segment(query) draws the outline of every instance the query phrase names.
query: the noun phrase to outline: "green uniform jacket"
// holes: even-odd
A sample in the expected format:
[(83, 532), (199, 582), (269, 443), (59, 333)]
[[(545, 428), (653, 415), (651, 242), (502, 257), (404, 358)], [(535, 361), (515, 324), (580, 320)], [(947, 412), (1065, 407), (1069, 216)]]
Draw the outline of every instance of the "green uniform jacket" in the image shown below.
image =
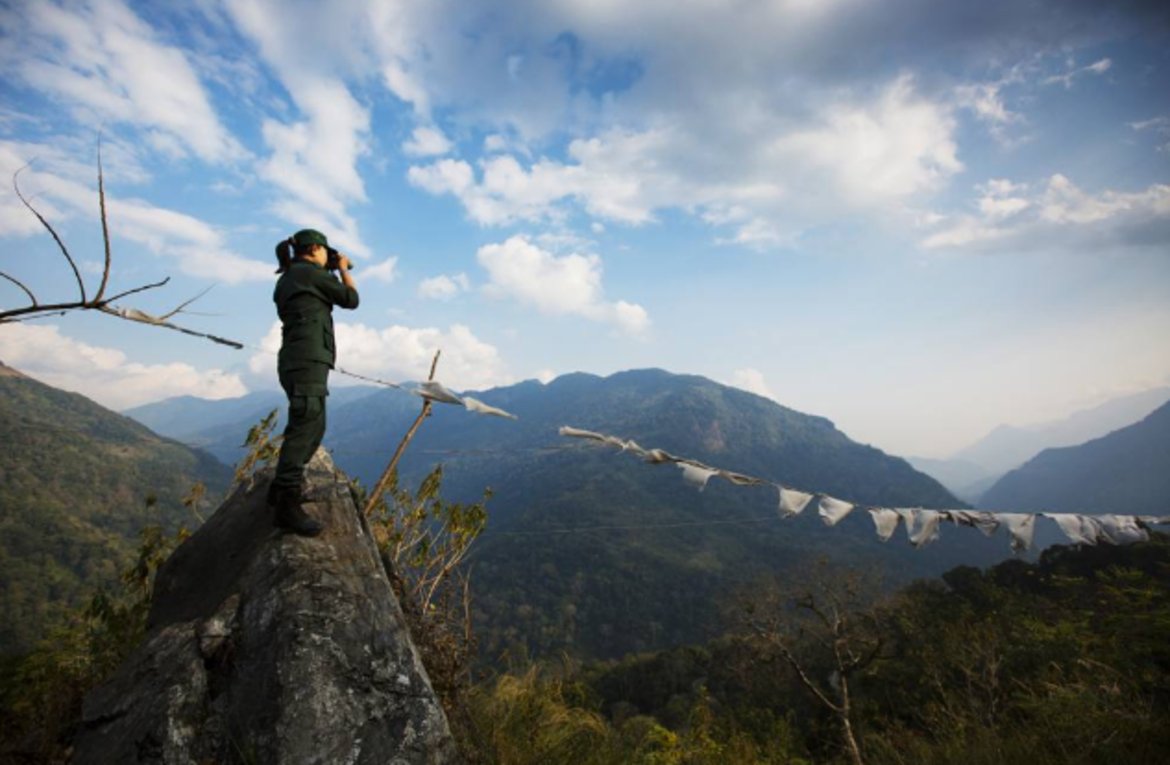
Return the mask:
[(323, 267), (306, 261), (294, 261), (276, 283), (273, 297), (282, 325), (282, 343), (278, 358), (278, 370), (281, 374), (324, 364), (332, 369), (336, 358), (332, 312), (333, 305), (348, 309), (357, 308), (359, 301), (358, 291), (342, 284)]

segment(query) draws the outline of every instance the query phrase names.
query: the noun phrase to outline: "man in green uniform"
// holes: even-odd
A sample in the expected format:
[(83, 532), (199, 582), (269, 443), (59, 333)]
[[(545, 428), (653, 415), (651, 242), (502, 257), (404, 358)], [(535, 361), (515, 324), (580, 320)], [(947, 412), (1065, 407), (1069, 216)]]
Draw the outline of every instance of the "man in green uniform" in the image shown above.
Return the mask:
[[(275, 476), (267, 497), (275, 509), (275, 525), (305, 536), (316, 536), (324, 527), (303, 511), (303, 469), (320, 444), (326, 429), (327, 380), (336, 358), (332, 313), (333, 305), (355, 310), (359, 301), (349, 259), (329, 246), (326, 237), (318, 231), (306, 228), (276, 246), (280, 277), (274, 290), (274, 300), (282, 325), (282, 342), (278, 359), (279, 380), (289, 400), (288, 416)], [(332, 269), (339, 271), (340, 281), (331, 274)]]

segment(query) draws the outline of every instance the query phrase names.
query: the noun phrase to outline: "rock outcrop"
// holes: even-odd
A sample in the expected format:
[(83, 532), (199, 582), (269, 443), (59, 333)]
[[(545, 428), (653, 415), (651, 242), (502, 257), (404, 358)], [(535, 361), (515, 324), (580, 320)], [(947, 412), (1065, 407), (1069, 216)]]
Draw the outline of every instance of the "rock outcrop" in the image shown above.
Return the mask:
[(341, 763), (438, 764), (458, 761), (447, 722), (413, 645), (372, 536), (352, 497), (350, 483), (321, 450), (308, 466), (308, 512), (328, 526), (319, 538), (307, 539), (275, 530), (265, 496), (270, 473), (262, 475), (250, 491), (241, 486), (195, 534), (179, 547), (158, 573), (147, 636), (111, 679), (87, 696), (73, 761), (78, 764), (141, 763)]

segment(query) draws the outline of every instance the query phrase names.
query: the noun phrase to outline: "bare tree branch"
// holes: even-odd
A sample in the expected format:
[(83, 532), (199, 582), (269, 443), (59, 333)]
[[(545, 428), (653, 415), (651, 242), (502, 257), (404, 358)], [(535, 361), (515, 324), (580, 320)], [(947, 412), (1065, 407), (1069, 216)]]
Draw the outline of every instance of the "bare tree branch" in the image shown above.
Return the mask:
[(100, 308), (109, 304), (123, 297), (133, 294), (160, 287), (165, 285), (170, 281), (170, 277), (166, 277), (160, 281), (124, 291), (104, 300), (99, 304), (86, 307), (95, 307)]
[(774, 642), (786, 661), (797, 674), (799, 679), (806, 689), (810, 692), (824, 705), (833, 712), (840, 714), (842, 710), (841, 706), (829, 699), (809, 677), (802, 666), (784, 644), (779, 641)]
[(32, 302), (33, 307), (37, 305), (37, 301), (35, 296), (23, 283), (6, 273), (0, 272), (0, 276), (10, 281), (24, 291), (28, 296)]
[(80, 302), (86, 303), (86, 293), (83, 280), (75, 263), (63, 242), (51, 224), (34, 208), (29, 200), (24, 196), (19, 187), (18, 176), (29, 165), (25, 165), (13, 174), (13, 186), (16, 194), (27, 209), (32, 212), (53, 238), (72, 269), (79, 287), (81, 297)]
[(213, 285), (206, 288), (196, 295), (181, 304), (171, 311), (159, 317), (162, 320), (166, 320), (179, 313), (186, 307), (206, 294), (215, 286)]
[(105, 256), (103, 273), (95, 301), (101, 301), (107, 285), (111, 268), (111, 247), (108, 226), (104, 188), (104, 177), (101, 159), (101, 146), (99, 138), (97, 157), (98, 169), (99, 204)]
[(0, 319), (0, 324), (11, 323), (21, 323), (27, 321), (45, 318), (52, 316), (63, 316), (67, 314), (67, 310), (61, 310), (35, 315), (25, 316), (20, 318), (6, 319)]
[(112, 266), (112, 252), (104, 187), (104, 175), (99, 141), (98, 158), (98, 182), (99, 204), (105, 258), (102, 278), (96, 295), (92, 300), (87, 297), (84, 284), (77, 266), (68, 249), (54, 228), (23, 194), (19, 186), (19, 175), (25, 168), (18, 170), (13, 177), (13, 186), (20, 200), (50, 234), (73, 271), (80, 291), (81, 300), (41, 305), (34, 294), (25, 284), (8, 274), (0, 272), (1, 276), (24, 291), (30, 301), (30, 305), (0, 312), (0, 324), (20, 321), (26, 318), (38, 318), (54, 313), (64, 313), (71, 310), (94, 310), (123, 319), (170, 329), (242, 350), (243, 343), (171, 324), (168, 320), (207, 292), (210, 287), (160, 317), (132, 308), (116, 307), (111, 304), (122, 298), (167, 284), (170, 278), (126, 290), (108, 298), (104, 297)]

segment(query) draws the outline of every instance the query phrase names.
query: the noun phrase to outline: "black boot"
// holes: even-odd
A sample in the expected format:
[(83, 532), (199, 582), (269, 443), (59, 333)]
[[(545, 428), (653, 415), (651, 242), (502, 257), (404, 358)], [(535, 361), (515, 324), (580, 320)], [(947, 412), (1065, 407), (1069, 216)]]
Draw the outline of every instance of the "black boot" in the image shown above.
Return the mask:
[(323, 530), (324, 526), (306, 513), (302, 507), (303, 499), (302, 493), (298, 490), (288, 490), (281, 492), (276, 492), (275, 513), (274, 521), (275, 525), (285, 530), (290, 531), (302, 536), (315, 537)]

